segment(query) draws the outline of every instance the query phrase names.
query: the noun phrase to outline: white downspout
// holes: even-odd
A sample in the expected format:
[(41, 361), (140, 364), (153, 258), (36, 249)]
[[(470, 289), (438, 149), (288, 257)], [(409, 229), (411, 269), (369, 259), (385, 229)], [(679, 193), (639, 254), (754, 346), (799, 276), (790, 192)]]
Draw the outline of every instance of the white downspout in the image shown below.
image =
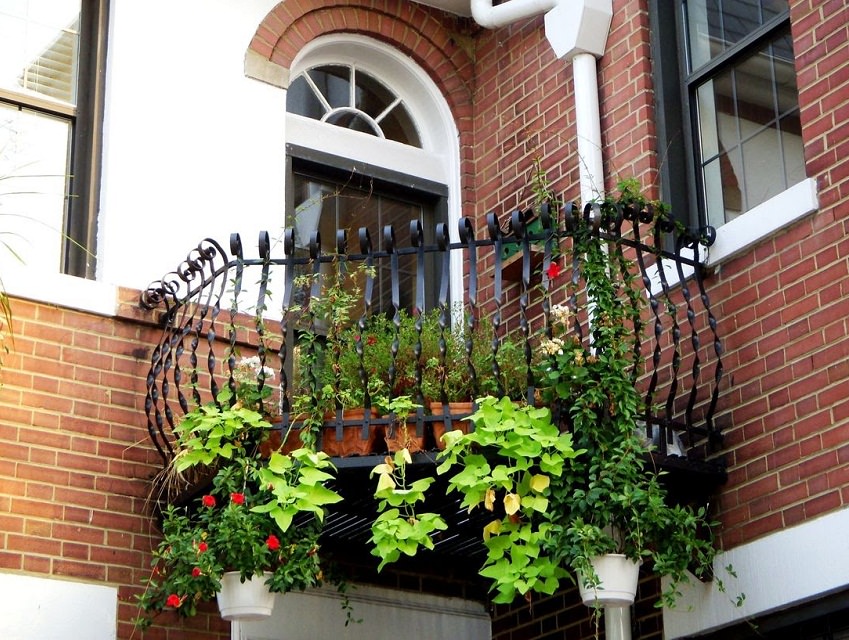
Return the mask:
[(499, 28), (520, 20), (544, 14), (546, 36), (558, 58), (572, 61), (576, 110), (577, 152), (580, 164), (580, 187), (582, 204), (603, 198), (604, 188), (596, 58), (603, 56), (612, 15), (612, 0), (510, 0), (494, 6), (492, 0), (471, 0), (471, 12), (475, 22), (486, 28)]
[[(612, 0), (510, 0), (494, 7), (493, 0), (471, 0), (472, 16), (477, 23), (486, 28), (497, 28), (544, 13), (546, 36), (559, 59), (572, 60), (576, 116), (577, 151), (580, 164), (579, 180), (582, 204), (602, 199), (604, 195), (603, 162), (598, 91), (597, 58), (603, 56), (612, 16)], [(608, 640), (631, 640), (630, 607), (605, 607), (605, 635)]]

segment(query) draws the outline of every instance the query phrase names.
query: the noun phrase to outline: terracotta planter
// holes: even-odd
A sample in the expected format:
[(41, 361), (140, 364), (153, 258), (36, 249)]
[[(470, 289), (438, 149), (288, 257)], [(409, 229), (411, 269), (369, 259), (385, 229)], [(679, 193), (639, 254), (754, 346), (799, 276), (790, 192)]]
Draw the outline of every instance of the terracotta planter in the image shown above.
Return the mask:
[[(343, 426), (342, 439), (337, 439), (337, 431), (335, 425), (322, 427), (322, 451), (333, 457), (343, 457), (357, 455), (368, 455), (374, 453), (379, 453), (380, 443), (380, 430), (374, 427), (370, 427), (367, 440), (362, 438), (362, 425), (366, 411), (362, 408), (343, 409), (343, 421), (355, 421), (357, 424)], [(325, 422), (331, 422), (335, 420), (335, 414), (329, 414), (325, 416)], [(374, 409), (370, 409), (371, 419), (379, 418), (379, 413)]]
[(409, 423), (402, 425), (387, 426), (384, 435), (385, 445), (389, 453), (394, 453), (406, 447), (411, 454), (425, 450), (425, 442), (424, 429), (421, 436), (417, 435), (417, 428), (415, 422)]
[(578, 573), (578, 585), (582, 600), (585, 605), (592, 607), (627, 607), (634, 603), (637, 587), (641, 561), (634, 561), (621, 554), (608, 554), (590, 559), (594, 569), (599, 579), (598, 587), (587, 587), (582, 574)]
[[(366, 440), (362, 438), (362, 424), (366, 411), (362, 408), (343, 409), (343, 420), (355, 423), (343, 426), (342, 439), (337, 439), (337, 433), (335, 423), (336, 416), (334, 412), (325, 415), (326, 426), (322, 427), (320, 445), (322, 451), (333, 457), (344, 457), (358, 455), (366, 455), (382, 452), (382, 429), (377, 427), (370, 427), (369, 436)], [(288, 436), (281, 452), (288, 454), (294, 450), (303, 446), (300, 437), (300, 429), (294, 429)], [(280, 437), (279, 432), (273, 432), (268, 442), (272, 443), (271, 448), (280, 447)], [(302, 415), (292, 418), (293, 423), (304, 421)], [(380, 417), (375, 409), (371, 409), (371, 419)]]
[(241, 582), (239, 572), (225, 572), (221, 579), (221, 589), (216, 596), (222, 618), (226, 620), (238, 620), (243, 621), (264, 619), (271, 615), (274, 603), (274, 594), (269, 591), (265, 583), (270, 574), (265, 572), (261, 575), (257, 575)]
[[(460, 430), (467, 434), (472, 421), (465, 419), (458, 419), (457, 416), (470, 416), (474, 411), (474, 404), (470, 401), (464, 402), (452, 402), (448, 403), (447, 407), (440, 402), (431, 402), (429, 406), (431, 415), (436, 417), (445, 416), (445, 409), (451, 417), (451, 430)], [(447, 432), (447, 420), (433, 420), (433, 433), (437, 449), (443, 450), (445, 445), (441, 438)]]

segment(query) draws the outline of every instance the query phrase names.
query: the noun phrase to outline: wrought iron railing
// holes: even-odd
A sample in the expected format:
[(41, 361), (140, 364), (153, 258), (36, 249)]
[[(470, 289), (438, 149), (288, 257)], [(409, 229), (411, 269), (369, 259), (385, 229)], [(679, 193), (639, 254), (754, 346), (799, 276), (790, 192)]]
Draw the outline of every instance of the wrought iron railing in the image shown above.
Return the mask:
[[(384, 227), (379, 249), (375, 249), (368, 229), (359, 229), (354, 243), (344, 231), (337, 234), (334, 251), (323, 251), (318, 231), (314, 232), (305, 251), (298, 251), (294, 229), (285, 229), (279, 258), (267, 232), (260, 233), (257, 257), (245, 257), (240, 236), (231, 235), (229, 253), (213, 239), (203, 240), (177, 269), (150, 286), (140, 301), (147, 309), (161, 309), (162, 335), (154, 350), (146, 383), (145, 411), (150, 439), (166, 463), (174, 456), (173, 430), (181, 415), (228, 387), (234, 389), (237, 354), (256, 354), (262, 366), (274, 365), (275, 377), (259, 375), (258, 386), (273, 384), (279, 402), (275, 412), (281, 431), (298, 425), (292, 410), (291, 368), (293, 337), (305, 304), (320, 291), (324, 263), (386, 267), (388, 308), (381, 310), (396, 320), (403, 307), (401, 261), (411, 261), (416, 293), (411, 307), (414, 315), (424, 310), (427, 280), (437, 273), (432, 304), (438, 309), (441, 339), (457, 324), (449, 294), (452, 257), (464, 270), (463, 322), (467, 331), (481, 322), (490, 322), (496, 339), (492, 340), (493, 354), (499, 350), (498, 338), (512, 323), (528, 365), (532, 364), (534, 340), (550, 327), (551, 304), (559, 300), (575, 304), (580, 287), (580, 256), (569, 241), (582, 221), (626, 259), (617, 262), (642, 279), (650, 310), (633, 329), (642, 336), (637, 345), (645, 359), (646, 371), (636, 382), (646, 395), (644, 428), (662, 456), (674, 452), (693, 462), (704, 460), (722, 440), (714, 418), (722, 374), (722, 347), (704, 281), (705, 272), (699, 260), (701, 246), (711, 243), (711, 229), (697, 234), (681, 230), (648, 207), (638, 211), (628, 207), (592, 205), (581, 210), (567, 205), (557, 221), (546, 205), (535, 212), (513, 212), (505, 229), (494, 214), (486, 215), (486, 227), (480, 234), (468, 217), (459, 220), (458, 241), (451, 242), (446, 224), (436, 225), (434, 242), (425, 242), (421, 222), (411, 221), (409, 242), (398, 242), (398, 229)], [(446, 407), (434, 417), (421, 409), (413, 416), (420, 434), (436, 421), (458, 419)], [(361, 324), (374, 312), (374, 275), (369, 275), (364, 285)], [(555, 285), (551, 263), (571, 265), (571, 276), (564, 285)], [(389, 420), (368, 415), (360, 421), (363, 437)], [(309, 296), (299, 299), (298, 272), (312, 274)], [(524, 397), (532, 403), (536, 398), (533, 377), (528, 367)], [(346, 423), (340, 410), (327, 421), (340, 431)], [(470, 376), (486, 376), (492, 372), (477, 371), (468, 363)], [(362, 344), (351, 345), (362, 357)], [(469, 356), (475, 345), (465, 341)], [(367, 373), (360, 382), (367, 388)]]

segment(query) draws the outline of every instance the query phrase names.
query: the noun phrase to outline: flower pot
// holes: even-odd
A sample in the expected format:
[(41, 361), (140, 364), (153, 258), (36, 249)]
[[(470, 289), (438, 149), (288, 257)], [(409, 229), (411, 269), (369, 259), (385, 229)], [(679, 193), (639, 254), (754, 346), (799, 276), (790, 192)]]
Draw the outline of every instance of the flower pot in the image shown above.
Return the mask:
[(387, 426), (384, 436), (386, 448), (389, 453), (394, 453), (406, 447), (410, 453), (415, 453), (425, 450), (424, 439), (424, 430), (421, 436), (417, 435), (417, 426), (414, 421), (413, 423), (398, 424)]
[(629, 606), (634, 602), (636, 593), (641, 561), (634, 561), (621, 554), (608, 554), (590, 559), (599, 581), (598, 587), (587, 586), (583, 576), (578, 572), (578, 584), (582, 601), (586, 605), (592, 607), (622, 607)]
[[(446, 414), (451, 416), (451, 430), (460, 430), (464, 433), (468, 433), (471, 422), (464, 418), (472, 414), (474, 410), (474, 405), (472, 401), (458, 402), (449, 402), (447, 406), (438, 401), (430, 402), (429, 408), (432, 416), (437, 417), (444, 417)], [(437, 449), (442, 450), (445, 448), (445, 444), (442, 440), (442, 436), (447, 432), (447, 420), (433, 420), (433, 433)]]
[[(370, 427), (367, 440), (362, 438), (362, 426), (365, 416), (365, 408), (352, 408), (343, 410), (342, 420), (347, 421), (355, 421), (353, 425), (343, 425), (341, 439), (337, 439), (337, 431), (334, 423), (322, 428), (322, 450), (332, 457), (343, 457), (357, 455), (368, 455), (375, 452), (377, 433), (374, 427)], [(325, 423), (332, 423), (336, 418), (335, 413), (330, 413), (325, 416)], [(378, 413), (373, 407), (370, 411), (371, 420), (380, 417)]]
[(222, 618), (226, 620), (258, 620), (266, 618), (271, 615), (274, 603), (274, 594), (270, 592), (265, 583), (269, 576), (267, 572), (253, 576), (241, 583), (239, 572), (225, 572), (221, 579), (221, 589), (217, 595), (217, 601)]

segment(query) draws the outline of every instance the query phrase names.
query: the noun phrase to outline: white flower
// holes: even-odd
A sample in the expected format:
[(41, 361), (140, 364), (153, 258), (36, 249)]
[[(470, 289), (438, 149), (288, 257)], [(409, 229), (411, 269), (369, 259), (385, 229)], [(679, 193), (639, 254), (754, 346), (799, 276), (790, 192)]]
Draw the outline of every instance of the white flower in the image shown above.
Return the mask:
[(558, 324), (567, 327), (570, 321), (572, 310), (567, 305), (557, 304), (552, 307), (551, 312), (552, 319), (554, 324)]
[(564, 343), (562, 339), (558, 338), (550, 338), (552, 339), (543, 340), (540, 344), (540, 348), (545, 355), (562, 355)]
[(251, 373), (256, 378), (259, 374), (261, 369), (265, 381), (272, 381), (276, 378), (274, 369), (268, 366), (262, 366), (259, 356), (244, 357), (237, 363), (236, 373), (238, 378), (242, 378), (241, 374)]

